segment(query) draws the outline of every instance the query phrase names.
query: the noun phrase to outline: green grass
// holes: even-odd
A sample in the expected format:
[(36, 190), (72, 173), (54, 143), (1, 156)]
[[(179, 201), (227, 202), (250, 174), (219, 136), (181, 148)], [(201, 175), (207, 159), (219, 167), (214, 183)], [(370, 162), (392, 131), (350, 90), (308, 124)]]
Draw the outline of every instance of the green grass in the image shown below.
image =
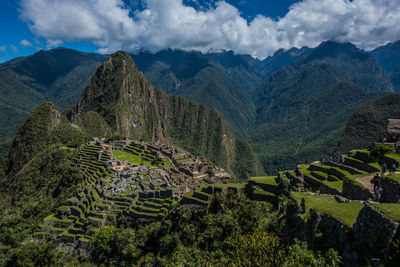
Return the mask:
[(328, 175), (327, 173), (320, 171), (312, 171), (315, 173), (321, 176), (326, 178)]
[(270, 192), (259, 190), (254, 190), (254, 192), (252, 193), (256, 194), (267, 195), (272, 196), (276, 196), (275, 194)]
[(399, 184), (400, 184), (400, 175), (394, 174), (390, 174), (392, 175), (388, 175), (383, 178), (388, 179), (389, 179)]
[(323, 183), (329, 186), (337, 189), (341, 191), (342, 191), (343, 187), (343, 181), (333, 181), (335, 182), (327, 181), (323, 181)]
[(396, 153), (389, 153), (384, 155), (387, 157), (393, 159), (399, 162), (400, 162), (400, 154)]
[(365, 173), (352, 175), (346, 176), (348, 179), (349, 180), (355, 184), (359, 186), (364, 188), (364, 187), (361, 183), (356, 180), (358, 178), (360, 178), (368, 176), (375, 176), (373, 175), (378, 174), (378, 172), (374, 172), (376, 173)]
[(153, 167), (155, 166), (151, 165), (150, 161), (144, 160), (139, 156), (123, 151), (118, 150), (114, 150), (112, 151), (113, 155), (117, 158), (117, 160), (124, 162), (122, 161), (127, 161), (133, 164), (138, 165), (145, 165), (149, 167)]
[(359, 213), (363, 206), (364, 205), (359, 202), (340, 203), (335, 200), (333, 196), (325, 195), (312, 195), (308, 193), (298, 192), (293, 192), (292, 197), (300, 203), (302, 198), (306, 199), (305, 200), (307, 210), (311, 208), (320, 212), (331, 216), (338, 219), (344, 223), (350, 226), (354, 224)]
[(400, 222), (400, 204), (396, 203), (372, 203), (368, 204), (375, 208), (379, 211), (381, 212), (387, 217), (398, 222)]
[(250, 177), (250, 180), (256, 182), (256, 183), (260, 183), (274, 185), (278, 185), (277, 181), (276, 183), (276, 178), (278, 177), (274, 176), (263, 176), (261, 177)]
[(381, 170), (381, 168), (378, 162), (375, 162), (367, 164), (378, 169)]
[(243, 183), (239, 184), (210, 184), (210, 186), (220, 188), (228, 188), (226, 187), (235, 188), (244, 188), (246, 185), (246, 183)]

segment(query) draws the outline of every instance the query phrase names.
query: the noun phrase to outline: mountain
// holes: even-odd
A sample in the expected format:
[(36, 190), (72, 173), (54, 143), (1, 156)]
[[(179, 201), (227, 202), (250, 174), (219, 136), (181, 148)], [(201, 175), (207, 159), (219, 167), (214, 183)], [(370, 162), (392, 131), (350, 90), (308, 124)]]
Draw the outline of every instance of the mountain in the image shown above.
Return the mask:
[(59, 108), (64, 109), (75, 103), (84, 88), (97, 68), (106, 57), (102, 55), (91, 53), (84, 53), (70, 49), (58, 48), (47, 51), (40, 51), (30, 56), (21, 58), (14, 59), (0, 65), (0, 126), (3, 130), (0, 133), (0, 142), (14, 136), (18, 128), (25, 120), (30, 112), (39, 104), (45, 101), (53, 101)]
[(361, 104), (349, 120), (344, 131), (337, 148), (337, 153), (342, 153), (350, 149), (369, 147), (374, 142), (379, 141), (385, 136), (387, 120), (391, 118), (397, 119), (400, 118), (400, 94), (395, 93)]
[(251, 96), (256, 88), (262, 83), (264, 77), (261, 71), (264, 66), (264, 62), (255, 58), (251, 57), (250, 55), (236, 54), (232, 51), (224, 51), (219, 53), (212, 53), (202, 54), (202, 56), (208, 59), (222, 68), (227, 76), (228, 76), (249, 95)]
[[(206, 106), (174, 95), (170, 96), (160, 89), (154, 88), (137, 68), (130, 55), (123, 52), (117, 52), (105, 61), (98, 70), (84, 91), (75, 109), (71, 111), (68, 115), (72, 122), (87, 130), (88, 134), (96, 136), (116, 136), (132, 139), (175, 144), (196, 154), (202, 155), (218, 165), (247, 177), (252, 174), (260, 173), (259, 165), (249, 145), (235, 136), (220, 115)], [(247, 167), (241, 165), (242, 158), (250, 157), (250, 163)], [(241, 149), (251, 154), (237, 153)], [(244, 171), (239, 170), (239, 166), (245, 167)]]
[(301, 48), (300, 49), (295, 47), (292, 48), (288, 50), (282, 49), (277, 50), (272, 56), (268, 56), (268, 57), (264, 59), (260, 67), (260, 71), (263, 77), (266, 77), (283, 67), (290, 63), (297, 58), (303, 54), (310, 50), (311, 49), (305, 46)]
[(395, 42), (387, 44), (387, 45), (379, 47), (370, 52), (371, 54), (376, 57), (379, 63), (385, 71), (390, 77), (395, 91), (400, 91), (400, 41)]
[(275, 72), (265, 82), (258, 93), (256, 128), (248, 139), (255, 150), (260, 156), (266, 170), (270, 173), (282, 168), (293, 167), (289, 162), (305, 162), (315, 160), (319, 160), (321, 156), (325, 157), (333, 152), (347, 121), (353, 113), (358, 105), (365, 101), (373, 99), (386, 94), (378, 91), (392, 92), (393, 88), (374, 57), (361, 51), (351, 44), (347, 43), (342, 44), (328, 41), (302, 55), (288, 65)]
[(255, 106), (247, 91), (228, 76), (221, 67), (211, 61), (205, 56), (197, 52), (188, 52), (177, 50), (165, 50), (155, 54), (143, 53), (132, 56), (138, 67), (155, 87), (162, 88), (169, 94), (182, 96), (195, 101), (206, 105), (218, 111), (229, 124), (234, 132), (240, 136), (246, 136), (251, 126), (254, 122)]
[(20, 127), (12, 143), (8, 160), (9, 160), (9, 165), (8, 172), (13, 174), (17, 172), (32, 159), (32, 157), (40, 151), (50, 143), (50, 136), (55, 128), (58, 126), (61, 120), (61, 115), (57, 108), (51, 103), (47, 102), (40, 105), (30, 114), (22, 127)]
[[(262, 167), (253, 152), (249, 144), (234, 135), (227, 124), (217, 112), (205, 106), (178, 96), (169, 96), (162, 90), (153, 87), (135, 65), (130, 55), (124, 52), (116, 52), (99, 67), (82, 94), (77, 104), (61, 113), (54, 104), (47, 102), (38, 105), (30, 114), (18, 131), (13, 141), (0, 144), (3, 149), (9, 148), (9, 155), (5, 161), (0, 160), (0, 211), (0, 259), (2, 263), (13, 258), (5, 258), (4, 251), (8, 251), (8, 255), (18, 252), (14, 250), (23, 245), (28, 236), (41, 229), (43, 220), (69, 199), (75, 199), (84, 188), (93, 188), (89, 181), (85, 180), (85, 173), (93, 175), (93, 179), (105, 174), (94, 169), (104, 165), (105, 159), (92, 162), (93, 152), (90, 144), (87, 151), (82, 147), (95, 137), (103, 137), (113, 141), (128, 138), (156, 143), (161, 146), (165, 144), (185, 148), (197, 155), (202, 162), (209, 160), (233, 174), (238, 178), (245, 179), (251, 176), (263, 174)], [(186, 186), (180, 174), (172, 171), (168, 173), (176, 178), (180, 186)], [(175, 163), (184, 169), (187, 159), (178, 157)], [(84, 170), (83, 177), (76, 164), (76, 159), (80, 159)], [(202, 179), (198, 179), (191, 176), (192, 182), (203, 186)], [(77, 156), (79, 151), (88, 154), (82, 159)], [(105, 148), (104, 157), (109, 154), (109, 148)], [(82, 220), (89, 222), (85, 217), (91, 218), (88, 213)], [(155, 184), (147, 183), (147, 187), (151, 188)], [(142, 157), (149, 157), (147, 150)], [(211, 165), (197, 166), (204, 168)], [(88, 165), (92, 164), (89, 170)]]

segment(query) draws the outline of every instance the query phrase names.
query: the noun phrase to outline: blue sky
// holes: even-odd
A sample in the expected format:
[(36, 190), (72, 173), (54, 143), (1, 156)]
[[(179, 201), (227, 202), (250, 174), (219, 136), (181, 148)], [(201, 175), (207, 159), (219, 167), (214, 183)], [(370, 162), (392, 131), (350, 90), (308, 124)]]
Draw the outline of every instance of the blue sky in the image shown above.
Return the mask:
[(61, 46), (89, 52), (110, 53), (118, 49), (136, 52), (143, 50), (154, 52), (167, 48), (194, 50), (205, 52), (210, 51), (232, 50), (237, 53), (246, 53), (262, 59), (281, 48), (301, 47), (305, 45), (313, 47), (325, 40), (349, 41), (366, 50), (400, 39), (400, 1), (384, 0), (303, 0), (299, 1), (291, 0), (280, 1), (266, 0), (140, 0), (84, 0), (7, 0), (0, 3), (0, 63), (18, 56), (29, 55), (40, 49), (48, 49)]

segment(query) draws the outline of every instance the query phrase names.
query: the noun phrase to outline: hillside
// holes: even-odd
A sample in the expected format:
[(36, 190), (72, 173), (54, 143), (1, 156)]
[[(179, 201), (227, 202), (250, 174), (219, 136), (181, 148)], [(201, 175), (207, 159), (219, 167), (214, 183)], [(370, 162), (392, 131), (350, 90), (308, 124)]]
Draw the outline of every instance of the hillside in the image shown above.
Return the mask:
[(400, 90), (400, 41), (395, 42), (387, 44), (387, 45), (379, 47), (370, 52), (371, 54), (376, 57), (379, 63), (385, 71), (390, 77), (394, 88), (396, 92)]
[(337, 153), (342, 153), (352, 148), (358, 148), (367, 147), (374, 142), (379, 141), (385, 136), (387, 120), (391, 118), (400, 118), (400, 94), (392, 94), (367, 102), (359, 106), (347, 123), (346, 127), (337, 148)]
[[(107, 59), (98, 70), (84, 91), (75, 109), (68, 116), (73, 122), (86, 129), (88, 134), (95, 136), (118, 136), (131, 139), (157, 142), (172, 143), (205, 157), (228, 170), (233, 170), (242, 159), (250, 156), (236, 153), (236, 149), (242, 141), (236, 138), (220, 115), (207, 107), (177, 96), (169, 96), (163, 90), (152, 87), (143, 74), (139, 72), (130, 55), (123, 52), (117, 52)], [(246, 175), (259, 172), (258, 164), (255, 156), (251, 152), (250, 157), (253, 163), (246, 167)], [(247, 144), (246, 150), (251, 151)]]
[[(255, 119), (255, 106), (248, 93), (247, 88), (241, 87), (241, 83), (237, 83), (219, 66), (208, 59), (207, 56), (196, 52), (188, 52), (176, 50), (165, 50), (155, 54), (143, 53), (132, 56), (138, 67), (155, 87), (163, 88), (169, 95), (179, 95), (210, 107), (219, 112), (229, 124), (233, 131), (238, 135), (243, 137), (247, 135)], [(244, 72), (239, 73), (232, 70), (235, 74), (234, 76), (243, 81), (242, 83), (249, 83), (254, 84), (257, 74)]]
[(304, 54), (285, 67), (272, 74), (261, 87), (258, 95), (256, 128), (248, 139), (259, 156), (268, 173), (272, 173), (282, 168), (293, 167), (294, 162), (306, 162), (320, 159), (321, 156), (327, 156), (333, 152), (347, 121), (351, 116), (358, 105), (365, 101), (376, 98), (384, 94), (376, 91), (385, 91), (389, 92), (393, 90), (389, 80), (379, 66), (375, 58), (357, 49), (354, 45), (331, 42), (324, 42), (318, 47)]
[(1, 112), (0, 121), (0, 126), (3, 130), (0, 133), (0, 142), (12, 137), (16, 134), (17, 129), (21, 126), (31, 111), (39, 104), (45, 101), (51, 101), (56, 104), (59, 108), (64, 109), (75, 103), (84, 88), (97, 68), (106, 57), (98, 54), (90, 54), (77, 51), (70, 49), (58, 48), (47, 51), (40, 51), (30, 56), (15, 59), (0, 65), (0, 108)]
[(263, 60), (261, 67), (260, 65), (260, 70), (262, 74), (263, 78), (268, 76), (274, 72), (287, 65), (303, 54), (310, 50), (311, 49), (307, 47), (303, 47), (299, 49), (294, 47), (288, 50), (280, 49), (275, 52), (272, 56), (269, 56)]
[[(236, 135), (250, 142), (259, 155), (264, 158), (264, 166), (273, 173), (288, 162), (300, 160), (304, 161), (328, 156), (336, 145), (347, 120), (358, 104), (383, 95), (368, 92), (377, 90), (392, 91), (391, 83), (386, 75), (390, 75), (394, 85), (399, 76), (395, 64), (395, 44), (380, 48), (372, 53), (383, 66), (384, 73), (374, 58), (350, 44), (340, 44), (333, 42), (326, 42), (313, 49), (305, 47), (299, 49), (279, 50), (273, 55), (262, 61), (253, 58), (248, 55), (238, 55), (230, 51), (206, 54), (173, 50), (165, 50), (156, 54), (142, 53), (133, 56), (139, 69), (154, 86), (164, 89), (168, 94), (183, 96), (211, 107), (219, 112)], [(96, 68), (105, 57), (97, 54), (87, 54), (72, 50), (60, 48), (48, 51), (42, 51), (28, 57), (15, 59), (0, 65), (0, 83), (6, 83), (0, 90), (6, 89), (0, 102), (0, 121), (4, 126), (1, 132), (0, 141), (12, 137), (34, 107), (44, 101), (52, 101), (61, 109), (65, 109), (76, 102)], [(329, 99), (343, 94), (339, 85), (343, 80), (350, 89), (347, 95), (354, 96), (357, 91), (354, 86), (367, 90), (367, 95), (361, 92), (360, 99), (350, 97), (351, 101), (338, 99), (339, 106), (331, 106), (332, 102), (328, 102), (325, 109), (318, 99)], [(318, 107), (318, 114), (331, 120), (324, 120), (320, 128), (316, 123), (319, 119), (310, 117), (310, 125), (307, 125), (310, 107)], [(338, 110), (333, 115), (330, 109)], [(282, 138), (277, 136), (275, 132), (279, 132)], [(393, 61), (389, 58), (393, 52)], [(271, 157), (276, 154), (272, 163)], [(306, 124), (308, 130), (304, 133)], [(286, 131), (289, 126), (292, 130)]]

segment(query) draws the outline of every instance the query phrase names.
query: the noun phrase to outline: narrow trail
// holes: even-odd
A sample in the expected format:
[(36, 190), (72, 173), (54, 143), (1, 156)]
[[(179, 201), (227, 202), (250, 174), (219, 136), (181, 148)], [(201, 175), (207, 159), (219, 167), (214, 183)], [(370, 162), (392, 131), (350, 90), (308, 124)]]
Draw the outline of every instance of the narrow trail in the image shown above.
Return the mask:
[[(373, 179), (374, 175), (370, 175), (372, 176), (367, 176), (359, 178), (356, 179), (356, 181), (360, 182), (362, 185), (373, 193), (374, 191), (374, 187), (372, 183), (370, 181)], [(396, 171), (395, 174), (400, 174), (400, 171)], [(387, 171), (386, 174), (388, 173)]]
[(372, 183), (370, 181), (373, 179), (374, 175), (370, 175), (372, 176), (367, 176), (359, 178), (356, 179), (356, 181), (360, 182), (362, 185), (370, 191), (373, 192), (374, 187)]

